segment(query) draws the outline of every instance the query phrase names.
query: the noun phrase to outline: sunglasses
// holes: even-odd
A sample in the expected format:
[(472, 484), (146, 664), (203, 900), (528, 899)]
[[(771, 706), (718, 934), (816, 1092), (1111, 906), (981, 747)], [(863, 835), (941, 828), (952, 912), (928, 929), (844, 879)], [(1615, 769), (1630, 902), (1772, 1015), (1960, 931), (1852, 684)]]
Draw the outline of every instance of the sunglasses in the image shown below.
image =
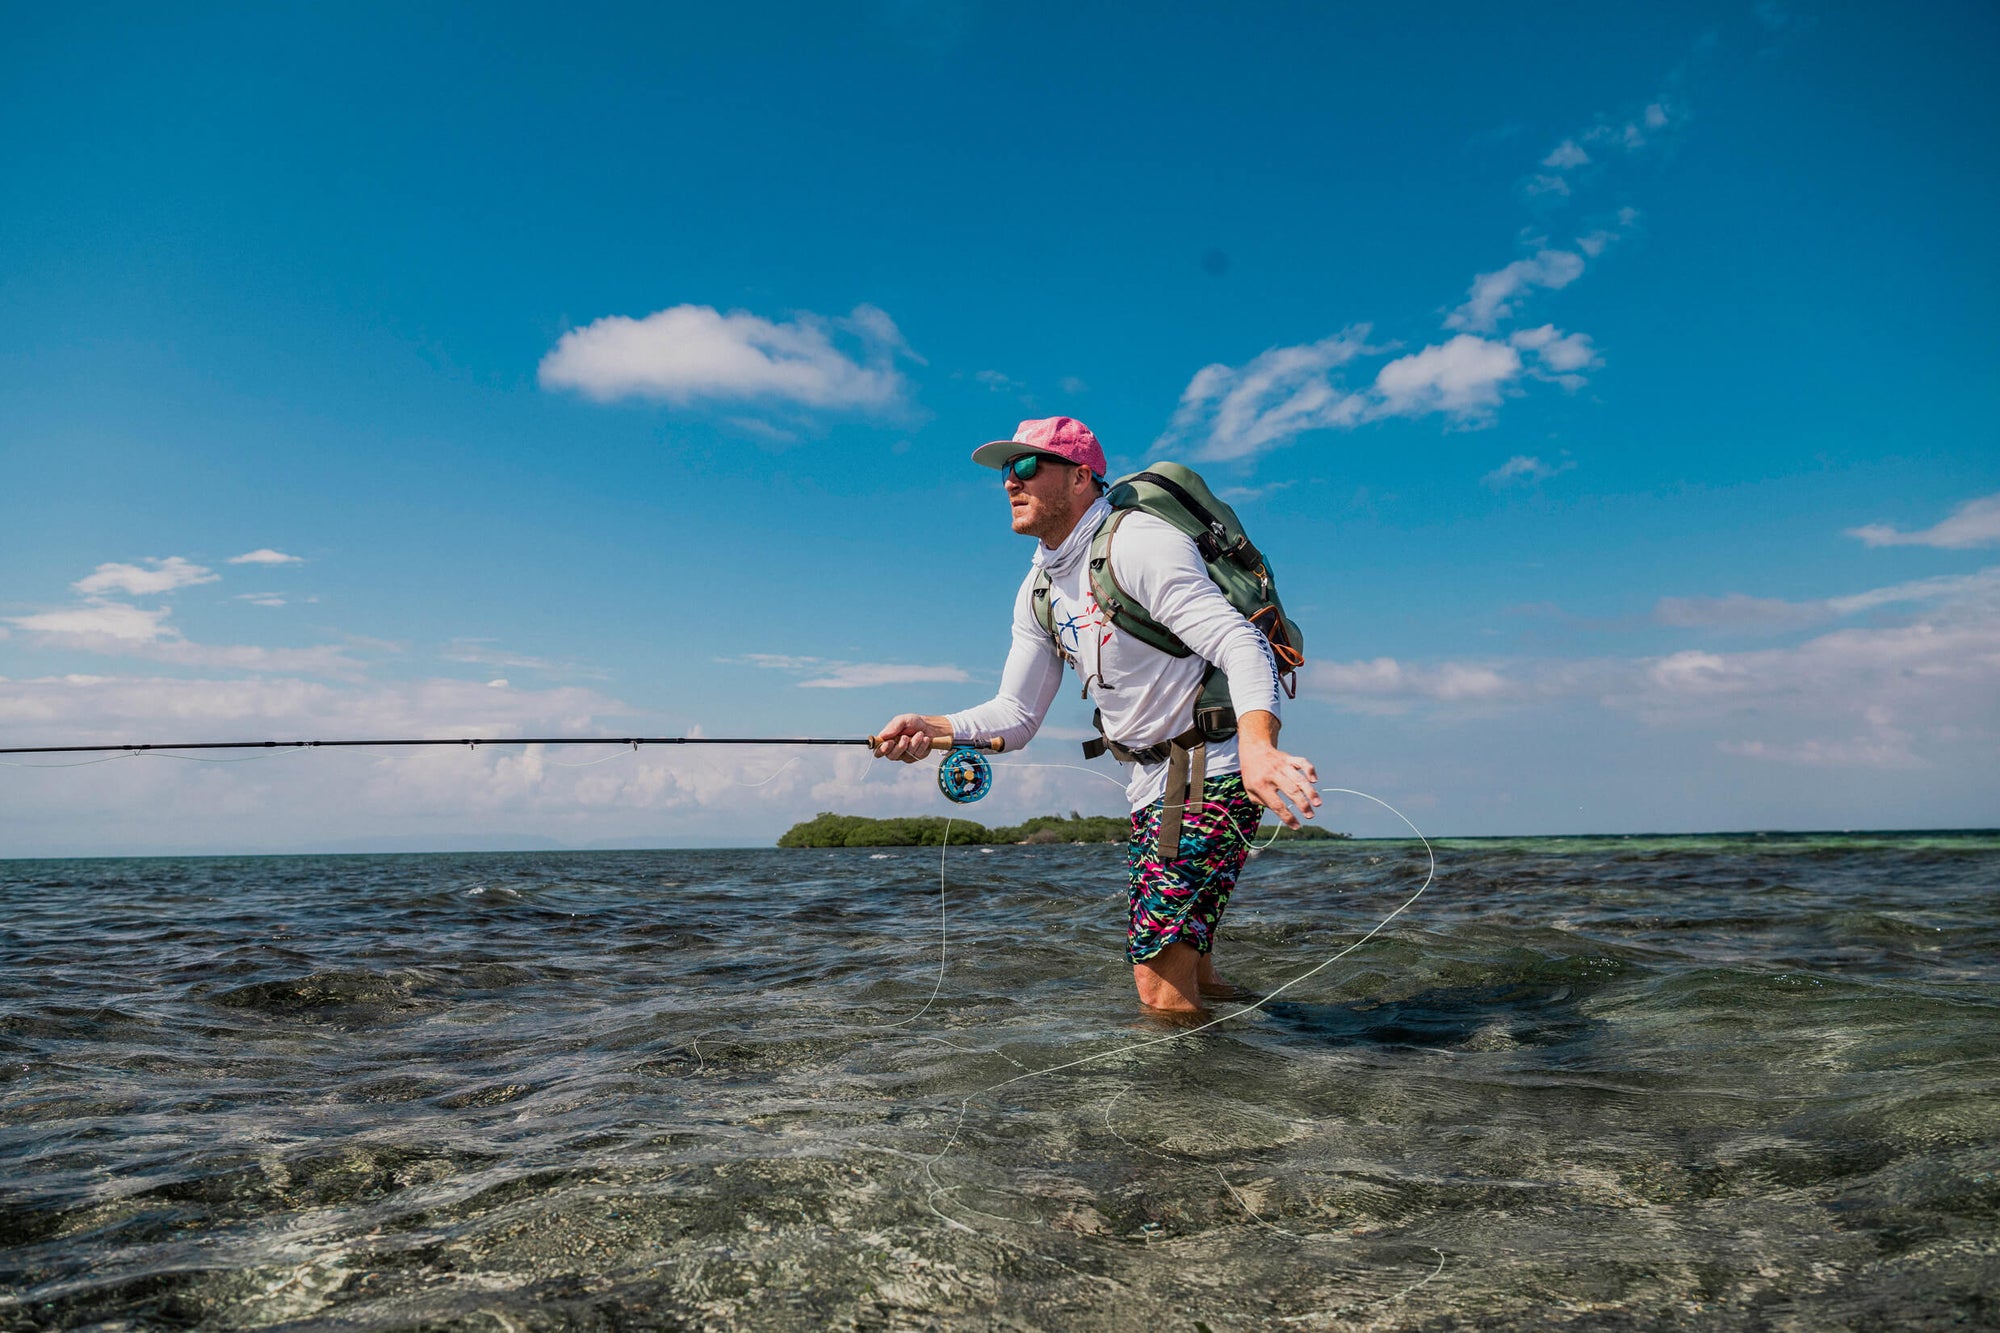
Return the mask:
[(1072, 460), (1048, 454), (1027, 453), (1009, 460), (1001, 466), (1003, 483), (1008, 476), (1025, 483), (1036, 476), (1044, 462), (1060, 466), (1077, 466)]

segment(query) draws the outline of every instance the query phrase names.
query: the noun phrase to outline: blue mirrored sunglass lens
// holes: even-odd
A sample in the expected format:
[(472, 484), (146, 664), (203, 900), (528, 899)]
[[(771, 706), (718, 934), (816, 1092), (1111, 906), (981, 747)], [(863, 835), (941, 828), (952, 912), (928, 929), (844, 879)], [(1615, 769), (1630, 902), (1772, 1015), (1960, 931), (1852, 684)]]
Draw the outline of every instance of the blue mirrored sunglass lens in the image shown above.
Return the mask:
[(1025, 482), (1036, 476), (1041, 461), (1038, 455), (1028, 454), (1010, 461), (1007, 465), (1007, 470), (1015, 479)]

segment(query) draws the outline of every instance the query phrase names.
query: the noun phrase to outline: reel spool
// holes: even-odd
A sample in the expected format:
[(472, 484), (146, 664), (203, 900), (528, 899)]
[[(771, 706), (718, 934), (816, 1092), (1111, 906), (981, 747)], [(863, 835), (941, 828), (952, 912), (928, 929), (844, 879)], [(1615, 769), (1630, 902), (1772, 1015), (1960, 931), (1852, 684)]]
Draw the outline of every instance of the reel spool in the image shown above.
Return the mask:
[(961, 744), (950, 749), (941, 760), (938, 772), (938, 785), (943, 795), (953, 803), (968, 804), (983, 798), (991, 789), (993, 776), (990, 764), (980, 750)]

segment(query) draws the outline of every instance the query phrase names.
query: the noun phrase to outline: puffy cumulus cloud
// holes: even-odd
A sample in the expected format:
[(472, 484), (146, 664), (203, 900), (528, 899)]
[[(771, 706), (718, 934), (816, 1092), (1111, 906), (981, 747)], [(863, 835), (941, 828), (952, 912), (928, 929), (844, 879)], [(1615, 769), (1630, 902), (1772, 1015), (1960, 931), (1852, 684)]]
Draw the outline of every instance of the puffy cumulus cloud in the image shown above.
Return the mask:
[(1891, 525), (1874, 524), (1848, 530), (1846, 535), (1858, 538), (1871, 547), (1914, 545), (1945, 549), (1967, 549), (2000, 543), (2000, 493), (1963, 502), (1950, 516), (1928, 528), (1912, 532), (1903, 532)]
[(1521, 358), (1513, 346), (1463, 333), (1447, 342), (1389, 362), (1379, 372), (1373, 385), (1376, 398), (1370, 416), (1411, 416), (1437, 411), (1459, 418), (1481, 417), (1499, 405), (1504, 387), (1522, 372)]
[(303, 563), (303, 558), (280, 552), (270, 548), (261, 548), (229, 558), (228, 564), (279, 565)]
[(540, 363), (539, 378), (544, 388), (572, 390), (599, 401), (644, 397), (682, 405), (699, 400), (764, 401), (824, 409), (883, 411), (902, 406), (906, 385), (896, 365), (899, 358), (916, 359), (888, 314), (869, 305), (858, 306), (843, 320), (804, 313), (788, 321), (768, 319), (742, 311), (722, 312), (707, 306), (683, 304), (639, 318), (608, 316), (566, 333)]
[(1537, 377), (1555, 382), (1573, 392), (1587, 382), (1581, 372), (1601, 367), (1602, 360), (1589, 336), (1581, 333), (1565, 333), (1554, 326), (1545, 324), (1537, 328), (1518, 330), (1508, 336), (1508, 345), (1528, 353), (1534, 360), (1529, 372)]
[(177, 556), (163, 559), (147, 557), (141, 565), (121, 563), (101, 563), (92, 573), (71, 585), (77, 592), (88, 597), (100, 597), (115, 593), (137, 596), (158, 595), (185, 587), (217, 581), (221, 577), (208, 569)]
[(1463, 304), (1448, 314), (1444, 322), (1447, 328), (1489, 333), (1513, 314), (1521, 298), (1535, 289), (1560, 290), (1579, 278), (1585, 270), (1585, 259), (1573, 251), (1543, 248), (1535, 256), (1515, 261), (1498, 270), (1476, 276)]

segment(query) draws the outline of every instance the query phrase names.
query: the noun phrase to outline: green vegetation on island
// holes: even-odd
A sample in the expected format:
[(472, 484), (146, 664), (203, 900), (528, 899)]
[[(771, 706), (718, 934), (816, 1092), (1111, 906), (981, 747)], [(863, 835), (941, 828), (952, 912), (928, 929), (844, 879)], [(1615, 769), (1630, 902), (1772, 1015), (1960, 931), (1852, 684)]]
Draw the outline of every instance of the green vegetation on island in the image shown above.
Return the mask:
[[(1123, 843), (1131, 831), (1127, 818), (1083, 815), (1074, 811), (1068, 816), (1046, 815), (1033, 817), (1018, 825), (989, 828), (972, 820), (934, 816), (879, 818), (823, 812), (811, 820), (794, 825), (777, 840), (780, 847), (803, 848), (918, 846), (943, 846), (948, 824), (950, 845), (1019, 845), (1091, 843)], [(1297, 831), (1270, 826), (1259, 828), (1259, 842), (1274, 835), (1285, 841), (1345, 840), (1349, 835), (1309, 824)]]

